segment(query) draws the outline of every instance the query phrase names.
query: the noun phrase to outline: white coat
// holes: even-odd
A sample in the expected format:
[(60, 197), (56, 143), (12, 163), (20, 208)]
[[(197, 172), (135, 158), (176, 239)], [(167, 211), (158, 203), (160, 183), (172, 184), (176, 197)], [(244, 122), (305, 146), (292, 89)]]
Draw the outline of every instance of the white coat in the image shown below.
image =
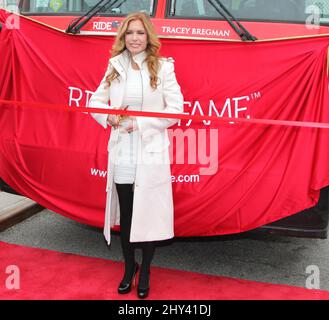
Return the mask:
[[(139, 131), (136, 174), (134, 194), (132, 220), (130, 238), (130, 242), (152, 241), (169, 239), (174, 237), (174, 217), (169, 152), (169, 141), (167, 128), (176, 123), (178, 119), (171, 119), (144, 117), (137, 117), (137, 126)], [(175, 76), (173, 59), (160, 59), (160, 68), (158, 73), (159, 83), (155, 91), (150, 87), (150, 75), (145, 60), (147, 53), (143, 52), (134, 56), (134, 60), (138, 65), (140, 69), (142, 85), (142, 111), (162, 112), (179, 114), (183, 112), (183, 97)], [(130, 57), (130, 53), (126, 50), (119, 55), (110, 59), (109, 66), (105, 75), (96, 91), (90, 100), (88, 106), (98, 108), (121, 108), (124, 96), (127, 73)], [(109, 154), (107, 172), (107, 196), (105, 214), (104, 235), (109, 245), (111, 240), (110, 231), (111, 227), (120, 224), (120, 211), (118, 197), (113, 177), (114, 165), (119, 129), (112, 129), (108, 145)], [(109, 85), (105, 80), (112, 67), (121, 75)], [(92, 114), (96, 121), (107, 129), (107, 115), (101, 114)]]

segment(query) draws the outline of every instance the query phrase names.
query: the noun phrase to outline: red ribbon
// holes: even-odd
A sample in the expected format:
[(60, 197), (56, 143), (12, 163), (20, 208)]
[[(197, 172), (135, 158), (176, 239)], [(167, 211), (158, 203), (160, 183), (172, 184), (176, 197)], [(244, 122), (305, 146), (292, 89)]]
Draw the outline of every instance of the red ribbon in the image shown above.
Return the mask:
[(74, 112), (94, 113), (107, 114), (125, 115), (145, 117), (168, 118), (198, 121), (214, 121), (222, 123), (243, 123), (250, 124), (273, 125), (282, 126), (303, 127), (314, 128), (329, 129), (329, 123), (324, 123), (304, 121), (277, 120), (265, 119), (256, 119), (236, 118), (226, 117), (180, 114), (157, 112), (132, 111), (117, 109), (109, 109), (85, 107), (74, 107), (66, 105), (40, 103), (28, 102), (5, 100), (0, 99), (0, 103), (7, 104), (13, 104), (18, 106), (36, 108), (43, 108)]

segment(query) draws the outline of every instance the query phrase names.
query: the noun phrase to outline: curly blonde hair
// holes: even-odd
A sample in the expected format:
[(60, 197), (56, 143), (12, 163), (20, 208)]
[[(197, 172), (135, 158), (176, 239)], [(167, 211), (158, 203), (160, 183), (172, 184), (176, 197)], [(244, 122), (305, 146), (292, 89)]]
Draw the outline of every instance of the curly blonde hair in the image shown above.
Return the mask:
[[(149, 17), (145, 13), (141, 12), (136, 12), (128, 15), (122, 22), (120, 26), (114, 43), (111, 52), (111, 56), (114, 57), (122, 53), (126, 48), (125, 42), (125, 38), (126, 32), (131, 21), (140, 20), (145, 28), (147, 35), (147, 40), (148, 44), (145, 50), (146, 54), (147, 54), (146, 61), (150, 75), (150, 84), (153, 89), (157, 89), (158, 72), (160, 65), (159, 58), (160, 60), (159, 52), (161, 44), (155, 31), (152, 23)], [(110, 84), (114, 80), (119, 77), (119, 73), (113, 68), (110, 74), (107, 76), (106, 81)]]

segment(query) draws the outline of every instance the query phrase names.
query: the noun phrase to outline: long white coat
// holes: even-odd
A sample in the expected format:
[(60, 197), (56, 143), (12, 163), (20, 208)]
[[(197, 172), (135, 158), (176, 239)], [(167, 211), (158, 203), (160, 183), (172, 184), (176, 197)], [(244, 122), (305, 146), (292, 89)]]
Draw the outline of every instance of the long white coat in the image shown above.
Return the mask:
[[(174, 220), (169, 151), (169, 141), (167, 128), (176, 123), (177, 119), (169, 119), (145, 117), (137, 117), (137, 125), (139, 132), (137, 162), (130, 241), (134, 242), (164, 240), (174, 237)], [(142, 85), (142, 111), (162, 112), (179, 114), (183, 112), (183, 97), (174, 72), (174, 64), (172, 59), (161, 59), (161, 65), (158, 75), (159, 79), (157, 89), (153, 90), (150, 85), (150, 75), (145, 60), (147, 53), (143, 52), (133, 57), (140, 69)], [(89, 107), (121, 109), (124, 96), (130, 55), (127, 50), (117, 56), (110, 59), (109, 66), (99, 86), (89, 102)], [(113, 177), (114, 166), (119, 129), (112, 129), (108, 145), (109, 152), (107, 173), (107, 195), (105, 215), (104, 235), (109, 245), (111, 239), (110, 230), (112, 226), (120, 224), (120, 210), (117, 192)], [(110, 86), (105, 80), (111, 69), (115, 68), (121, 76), (113, 81)], [(92, 114), (96, 121), (107, 129), (107, 115), (101, 114)]]

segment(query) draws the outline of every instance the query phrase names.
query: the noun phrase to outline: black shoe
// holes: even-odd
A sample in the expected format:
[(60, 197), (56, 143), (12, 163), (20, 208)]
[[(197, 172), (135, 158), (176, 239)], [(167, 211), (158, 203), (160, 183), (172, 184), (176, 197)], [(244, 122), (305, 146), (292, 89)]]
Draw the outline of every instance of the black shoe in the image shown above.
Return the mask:
[(143, 288), (138, 284), (137, 288), (137, 292), (138, 296), (140, 299), (144, 299), (147, 298), (147, 297), (149, 293), (149, 276), (150, 272), (148, 272), (147, 283), (148, 283), (147, 287)]
[(140, 299), (144, 299), (147, 298), (147, 297), (149, 293), (149, 287), (147, 288), (139, 288), (138, 286), (137, 290), (138, 296)]
[(135, 268), (132, 276), (130, 280), (131, 281), (126, 282), (122, 281), (121, 282), (118, 288), (118, 293), (121, 294), (125, 294), (130, 292), (131, 291), (132, 283), (134, 287), (135, 285), (136, 275), (138, 271), (138, 265), (139, 264), (135, 263)]

